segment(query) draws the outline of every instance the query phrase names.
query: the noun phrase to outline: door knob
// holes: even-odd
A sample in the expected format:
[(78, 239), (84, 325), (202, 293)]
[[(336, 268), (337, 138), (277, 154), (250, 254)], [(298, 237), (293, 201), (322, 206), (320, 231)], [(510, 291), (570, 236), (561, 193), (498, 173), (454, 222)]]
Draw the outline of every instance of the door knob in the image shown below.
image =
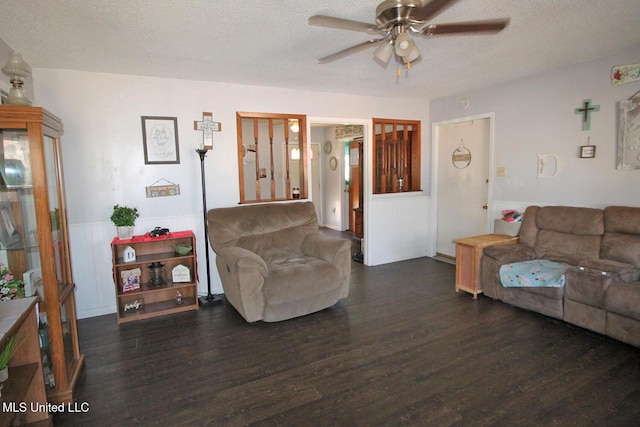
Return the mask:
[(482, 207), (483, 210), (487, 210), (488, 208), (488, 204), (484, 204)]

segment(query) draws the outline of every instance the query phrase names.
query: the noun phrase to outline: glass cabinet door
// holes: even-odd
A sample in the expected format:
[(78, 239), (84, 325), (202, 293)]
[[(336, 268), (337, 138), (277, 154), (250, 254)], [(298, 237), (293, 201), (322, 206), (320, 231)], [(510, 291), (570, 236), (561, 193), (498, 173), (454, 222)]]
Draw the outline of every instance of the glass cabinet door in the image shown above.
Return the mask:
[(27, 296), (37, 294), (41, 300), (40, 307), (40, 332), (42, 344), (43, 365), (48, 398), (51, 403), (72, 402), (73, 390), (83, 363), (83, 357), (79, 352), (74, 294), (75, 285), (72, 276), (60, 157), (60, 136), (62, 132), (62, 123), (54, 116), (39, 107), (18, 107), (0, 106), (0, 263), (11, 271), (14, 279), (24, 279), (24, 291)]
[[(61, 323), (62, 341), (62, 346), (64, 350), (64, 360), (66, 366), (73, 366), (79, 358), (79, 351), (76, 325), (75, 306), (73, 296), (75, 285), (72, 278), (67, 226), (64, 205), (64, 196), (61, 183), (62, 170), (60, 162), (60, 140), (45, 135), (43, 141), (43, 149), (46, 172), (47, 191), (49, 206), (49, 216), (51, 227), (51, 241), (53, 245), (53, 257), (55, 268), (59, 317)], [(67, 382), (72, 380), (73, 369), (67, 369)]]

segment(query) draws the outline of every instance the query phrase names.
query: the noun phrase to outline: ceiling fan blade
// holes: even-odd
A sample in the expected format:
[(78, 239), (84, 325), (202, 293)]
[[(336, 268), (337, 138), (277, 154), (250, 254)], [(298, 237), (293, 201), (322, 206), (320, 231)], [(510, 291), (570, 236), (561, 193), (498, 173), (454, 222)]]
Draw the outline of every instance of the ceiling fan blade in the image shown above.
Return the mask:
[(343, 58), (350, 55), (377, 45), (386, 39), (381, 39), (370, 40), (353, 46), (322, 58), (318, 59), (318, 64), (324, 64), (332, 62)]
[(510, 21), (507, 17), (502, 19), (479, 21), (473, 21), (453, 23), (437, 24), (428, 25), (421, 30), (421, 35), (429, 37), (434, 36), (464, 34), (494, 34), (499, 32), (506, 28)]
[(420, 21), (425, 21), (425, 22), (430, 20), (460, 0), (433, 0), (419, 7), (415, 7), (411, 14), (411, 18)]
[(363, 32), (371, 34), (376, 34), (381, 32), (377, 25), (362, 22), (322, 15), (315, 15), (308, 18), (308, 24), (311, 25), (343, 30)]

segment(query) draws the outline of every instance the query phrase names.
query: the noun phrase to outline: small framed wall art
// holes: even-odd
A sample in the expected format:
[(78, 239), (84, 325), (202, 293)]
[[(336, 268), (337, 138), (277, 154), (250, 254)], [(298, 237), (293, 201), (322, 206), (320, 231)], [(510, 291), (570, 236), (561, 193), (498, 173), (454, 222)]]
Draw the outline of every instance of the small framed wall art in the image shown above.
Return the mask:
[(595, 158), (596, 150), (596, 146), (594, 145), (585, 145), (580, 147), (580, 158)]
[(143, 141), (145, 164), (180, 164), (177, 126), (177, 117), (162, 117), (142, 116), (142, 127)]

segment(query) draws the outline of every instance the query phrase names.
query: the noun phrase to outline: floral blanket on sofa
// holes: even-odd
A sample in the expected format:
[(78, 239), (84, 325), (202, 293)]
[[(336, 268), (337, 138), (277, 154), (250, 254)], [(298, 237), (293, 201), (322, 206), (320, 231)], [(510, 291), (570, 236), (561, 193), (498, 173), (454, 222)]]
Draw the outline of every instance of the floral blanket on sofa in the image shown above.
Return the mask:
[(563, 287), (565, 282), (565, 272), (570, 266), (569, 264), (561, 263), (545, 260), (532, 260), (507, 264), (501, 266), (499, 272), (501, 282), (503, 287)]

